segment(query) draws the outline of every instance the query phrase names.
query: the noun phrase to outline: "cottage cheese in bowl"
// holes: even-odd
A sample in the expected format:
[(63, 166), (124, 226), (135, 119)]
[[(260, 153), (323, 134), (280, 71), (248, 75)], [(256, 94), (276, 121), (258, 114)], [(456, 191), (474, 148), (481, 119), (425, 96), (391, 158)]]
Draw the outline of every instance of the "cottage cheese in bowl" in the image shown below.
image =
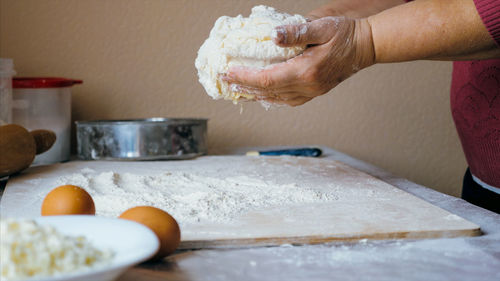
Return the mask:
[(0, 236), (1, 240), (0, 247), (0, 268), (2, 280), (22, 280), (30, 278), (56, 276), (66, 273), (84, 271), (108, 265), (113, 258), (114, 254), (110, 249), (97, 249), (84, 236), (70, 236), (62, 234), (53, 227), (49, 225), (41, 225), (33, 220), (22, 220), (6, 219), (0, 221)]

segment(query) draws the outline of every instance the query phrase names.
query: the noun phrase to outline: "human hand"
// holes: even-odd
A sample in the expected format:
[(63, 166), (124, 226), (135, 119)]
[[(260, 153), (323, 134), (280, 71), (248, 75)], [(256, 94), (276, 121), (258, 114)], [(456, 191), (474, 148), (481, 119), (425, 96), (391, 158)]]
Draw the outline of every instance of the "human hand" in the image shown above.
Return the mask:
[(285, 62), (273, 65), (264, 69), (260, 69), (238, 66), (231, 67), (223, 79), (230, 84), (233, 91), (255, 96), (255, 100), (263, 100), (271, 103), (295, 106), (301, 105), (316, 97), (326, 93), (348, 77), (360, 70), (373, 64), (375, 60), (375, 56), (372, 39), (370, 26), (365, 19), (356, 20), (342, 17), (325, 17), (314, 21), (299, 25), (290, 25), (277, 27), (273, 39), (276, 44), (283, 47), (307, 44), (309, 47), (300, 55)]
[(307, 18), (312, 19), (316, 19), (329, 16), (343, 16), (356, 19), (359, 18), (365, 18), (372, 15), (376, 14), (382, 11), (398, 5), (404, 4), (406, 2), (403, 0), (333, 0), (328, 3), (320, 7), (315, 9), (308, 13)]

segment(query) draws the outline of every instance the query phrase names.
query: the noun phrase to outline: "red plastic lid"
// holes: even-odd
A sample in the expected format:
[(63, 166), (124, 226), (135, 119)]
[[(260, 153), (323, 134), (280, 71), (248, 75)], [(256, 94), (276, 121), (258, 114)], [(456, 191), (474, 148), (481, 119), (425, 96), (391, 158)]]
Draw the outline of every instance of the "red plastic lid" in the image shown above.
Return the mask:
[(67, 87), (71, 86), (75, 84), (80, 84), (84, 82), (81, 80), (70, 79), (53, 77), (14, 77), (12, 83), (14, 88), (52, 88)]

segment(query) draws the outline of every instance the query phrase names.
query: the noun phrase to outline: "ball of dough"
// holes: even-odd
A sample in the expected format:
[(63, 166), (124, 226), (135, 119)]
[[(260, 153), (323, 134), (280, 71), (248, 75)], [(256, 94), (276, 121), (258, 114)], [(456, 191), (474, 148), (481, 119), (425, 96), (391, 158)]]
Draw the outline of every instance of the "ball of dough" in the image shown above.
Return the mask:
[(147, 206), (139, 206), (127, 210), (120, 215), (120, 218), (134, 221), (143, 224), (152, 230), (158, 238), (160, 242), (160, 247), (157, 253), (153, 256), (151, 260), (158, 260), (174, 252), (180, 244), (180, 229), (175, 219), (168, 213), (158, 208)]
[(272, 34), (275, 27), (282, 25), (306, 23), (306, 19), (300, 15), (292, 15), (277, 12), (274, 8), (261, 5), (253, 8), (249, 18), (240, 16), (234, 17), (222, 16), (216, 22), (208, 38), (199, 49), (195, 65), (198, 71), (199, 80), (205, 89), (208, 95), (215, 99), (232, 100), (235, 104), (242, 97), (252, 99), (251, 95), (232, 91), (228, 83), (220, 79), (221, 74), (226, 73), (231, 66), (265, 67), (277, 63), (283, 62), (302, 53), (306, 46), (282, 47), (276, 45), (272, 40)]
[(84, 189), (73, 185), (63, 185), (54, 189), (47, 194), (42, 203), (41, 212), (41, 216), (60, 215), (95, 215), (95, 206), (92, 198)]

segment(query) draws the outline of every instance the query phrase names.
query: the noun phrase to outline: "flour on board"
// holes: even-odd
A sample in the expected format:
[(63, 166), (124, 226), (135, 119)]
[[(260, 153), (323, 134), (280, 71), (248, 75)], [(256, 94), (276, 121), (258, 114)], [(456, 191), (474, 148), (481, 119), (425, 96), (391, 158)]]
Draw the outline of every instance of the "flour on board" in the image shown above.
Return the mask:
[(128, 208), (140, 205), (146, 205), (158, 207), (168, 212), (176, 218), (181, 225), (202, 222), (229, 222), (238, 216), (253, 210), (296, 204), (333, 201), (338, 198), (330, 192), (316, 190), (306, 186), (302, 186), (292, 183), (280, 184), (245, 175), (223, 178), (212, 177), (195, 173), (180, 171), (166, 172), (154, 175), (141, 175), (129, 173), (104, 172), (98, 173), (90, 169), (83, 169), (78, 173), (58, 178), (57, 183), (61, 185), (70, 184), (80, 186), (88, 191), (96, 205), (96, 215), (116, 217)]

